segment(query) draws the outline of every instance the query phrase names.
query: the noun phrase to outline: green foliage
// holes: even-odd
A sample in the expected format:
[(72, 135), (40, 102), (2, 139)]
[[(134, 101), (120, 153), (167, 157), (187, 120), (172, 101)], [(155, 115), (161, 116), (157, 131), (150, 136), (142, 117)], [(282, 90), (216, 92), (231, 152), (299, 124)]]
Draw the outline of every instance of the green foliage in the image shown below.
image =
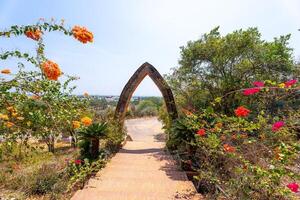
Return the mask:
[(128, 110), (126, 114), (129, 117), (138, 117), (153, 116), (157, 116), (160, 108), (161, 107), (163, 106), (162, 98), (160, 97), (144, 97), (142, 100), (138, 101), (133, 101), (130, 105)]
[(77, 79), (76, 77), (66, 76), (66, 80), (62, 82), (51, 80), (47, 78), (42, 66), (44, 62), (48, 61), (45, 54), (45, 47), (42, 36), (45, 32), (60, 31), (69, 36), (73, 35), (71, 30), (64, 28), (63, 23), (57, 25), (53, 20), (51, 23), (45, 22), (39, 22), (35, 25), (19, 26), (13, 26), (6, 30), (0, 32), (0, 36), (6, 37), (26, 35), (26, 31), (42, 31), (41, 34), (35, 41), (37, 45), (36, 51), (36, 55), (33, 56), (28, 53), (24, 53), (19, 51), (6, 51), (0, 54), (0, 59), (5, 60), (11, 57), (15, 57), (19, 59), (23, 59), (36, 67), (35, 70), (27, 71), (24, 63), (18, 63), (19, 71), (12, 75), (5, 75), (7, 78), (0, 76), (0, 114), (7, 116), (7, 119), (0, 119), (0, 134), (4, 139), (13, 141), (20, 140), (22, 144), (26, 144), (30, 137), (34, 137), (43, 141), (48, 145), (49, 151), (53, 152), (56, 139), (62, 132), (72, 132), (72, 121), (79, 117), (81, 112), (86, 110), (87, 103), (85, 99), (81, 99), (71, 94), (76, 87), (70, 85), (71, 82)]
[(84, 158), (95, 158), (98, 156), (99, 150), (99, 139), (105, 137), (107, 133), (108, 125), (108, 124), (104, 122), (102, 123), (95, 123), (85, 128), (78, 132), (79, 136), (79, 140), (80, 140), (79, 144), (81, 155)]
[(78, 132), (79, 136), (79, 139), (83, 139), (98, 138), (98, 139), (105, 136), (107, 131), (108, 126), (109, 125), (105, 122), (101, 123), (93, 123), (93, 124), (89, 126), (84, 128)]
[(178, 68), (173, 69), (173, 71), (167, 78), (175, 94), (178, 103), (186, 108), (193, 109), (200, 109), (210, 105), (216, 98), (225, 96), (227, 97), (216, 108), (219, 112), (228, 113), (232, 112), (231, 108), (243, 103), (243, 99), (237, 93), (231, 92), (242, 88), (247, 88), (252, 86), (248, 83), (259, 80), (273, 80), (279, 82), (285, 81), (287, 78), (296, 77), (300, 71), (293, 61), (292, 50), (288, 45), (290, 35), (282, 36), (269, 42), (261, 39), (261, 35), (256, 28), (250, 28), (246, 30), (238, 30), (221, 37), (218, 27), (203, 35), (199, 40), (187, 42), (187, 45), (181, 48), (181, 57)]
[(93, 161), (92, 162), (87, 159), (85, 159), (79, 164), (77, 164), (73, 162), (68, 164), (68, 166), (66, 169), (67, 174), (71, 177), (68, 184), (68, 190), (70, 190), (74, 188), (74, 187), (78, 187), (82, 188), (83, 187), (85, 182), (94, 174), (105, 166), (106, 162), (105, 157), (103, 157), (99, 156), (101, 157), (97, 160)]
[[(300, 175), (296, 165), (299, 161), (299, 147), (300, 97), (298, 80), (300, 69), (293, 59), (292, 50), (288, 45), (290, 35), (282, 36), (269, 42), (261, 39), (261, 35), (256, 28), (235, 31), (224, 36), (220, 35), (217, 27), (210, 32), (204, 35), (198, 40), (189, 42), (186, 46), (181, 48), (181, 57), (178, 68), (173, 69), (173, 73), (167, 76), (168, 81), (174, 92), (180, 117), (176, 122), (171, 123), (165, 119), (166, 111), (162, 110), (160, 116), (165, 125), (168, 136), (167, 146), (182, 161), (184, 169), (192, 170), (198, 174), (194, 178), (198, 191), (206, 195), (208, 199), (255, 199), (259, 200), (290, 199), (297, 199), (286, 185), (292, 182), (300, 183)], [(242, 105), (250, 110), (250, 114), (243, 117), (235, 113), (236, 108)], [(274, 123), (279, 121), (284, 122), (284, 126), (274, 130)], [(245, 95), (245, 91), (250, 88), (257, 91), (252, 94)], [(255, 86), (253, 81), (260, 81), (263, 86)], [(293, 84), (289, 86), (287, 80), (291, 80)]]

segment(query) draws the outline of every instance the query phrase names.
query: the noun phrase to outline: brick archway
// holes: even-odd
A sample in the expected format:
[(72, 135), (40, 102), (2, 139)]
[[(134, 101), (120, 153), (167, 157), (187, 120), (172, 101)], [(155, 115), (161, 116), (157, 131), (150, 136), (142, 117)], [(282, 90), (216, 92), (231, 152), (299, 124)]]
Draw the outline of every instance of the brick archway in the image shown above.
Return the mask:
[(123, 123), (128, 105), (133, 94), (136, 89), (142, 81), (147, 75), (152, 79), (157, 86), (161, 92), (164, 99), (165, 103), (170, 119), (175, 120), (178, 116), (177, 111), (173, 94), (170, 88), (164, 79), (160, 74), (152, 65), (147, 62), (146, 62), (140, 66), (132, 76), (127, 83), (123, 89), (118, 102), (115, 113), (115, 118), (119, 119), (119, 121)]

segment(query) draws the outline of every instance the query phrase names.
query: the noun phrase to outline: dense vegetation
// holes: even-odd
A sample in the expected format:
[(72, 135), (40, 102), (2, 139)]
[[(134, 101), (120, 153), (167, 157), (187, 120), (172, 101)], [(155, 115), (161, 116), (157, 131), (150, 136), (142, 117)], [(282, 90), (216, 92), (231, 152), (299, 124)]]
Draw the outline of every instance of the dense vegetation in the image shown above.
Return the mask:
[[(67, 199), (77, 187), (82, 187), (85, 181), (98, 170), (103, 167), (112, 154), (119, 149), (125, 133), (119, 123), (113, 120), (113, 114), (109, 111), (102, 113), (101, 119), (89, 105), (90, 100), (87, 93), (82, 99), (72, 94), (75, 88), (69, 84), (77, 79), (63, 73), (58, 64), (46, 57), (43, 36), (48, 32), (56, 31), (61, 32), (67, 36), (72, 36), (77, 40), (83, 43), (93, 42), (93, 34), (83, 27), (75, 26), (71, 29), (65, 27), (63, 23), (49, 22), (43, 20), (34, 25), (20, 26), (13, 26), (0, 32), (1, 37), (7, 38), (24, 36), (36, 43), (36, 55), (25, 52), (21, 52), (17, 50), (1, 52), (0, 59), (4, 61), (11, 58), (19, 59), (18, 71), (13, 71), (9, 68), (0, 68), (0, 149), (0, 199), (12, 198), (25, 199), (33, 196), (38, 199)], [(64, 81), (59, 80), (64, 75)]]
[(130, 103), (126, 116), (129, 118), (143, 117), (150, 116), (157, 116), (160, 108), (162, 107), (163, 103), (163, 99), (160, 97), (143, 97), (143, 99), (139, 100), (135, 100)]
[(193, 180), (199, 192), (211, 199), (295, 199), (299, 198), (300, 164), (300, 86), (298, 82), (300, 67), (293, 59), (292, 55), (293, 51), (288, 45), (290, 35), (282, 36), (271, 41), (262, 40), (259, 31), (255, 28), (235, 31), (224, 36), (223, 37), (217, 27), (197, 40), (188, 42), (186, 46), (181, 48), (181, 57), (178, 67), (173, 69), (172, 73), (166, 77), (174, 92), (180, 115), (179, 119), (171, 123), (162, 111), (161, 118), (165, 122), (165, 127), (169, 139), (167, 143), (168, 148), (180, 158), (183, 168), (193, 174)]

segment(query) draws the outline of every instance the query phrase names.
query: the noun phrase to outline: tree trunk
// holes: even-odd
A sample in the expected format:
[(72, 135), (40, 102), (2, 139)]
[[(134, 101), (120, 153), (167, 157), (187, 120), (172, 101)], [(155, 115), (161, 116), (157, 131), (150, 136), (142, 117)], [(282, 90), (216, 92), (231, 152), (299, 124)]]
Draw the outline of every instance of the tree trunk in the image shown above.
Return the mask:
[(98, 156), (99, 152), (99, 139), (97, 138), (92, 138), (91, 141), (91, 150), (90, 148), (91, 152), (90, 151), (92, 158), (96, 158)]
[(74, 136), (71, 136), (71, 146), (72, 148), (76, 148), (76, 140)]
[(49, 136), (49, 141), (47, 143), (49, 153), (50, 152), (54, 153), (54, 148), (55, 140), (53, 136)]
[(71, 138), (71, 146), (72, 148), (76, 148), (77, 144), (76, 136), (75, 135), (75, 131), (71, 129), (70, 131), (69, 129), (69, 131)]

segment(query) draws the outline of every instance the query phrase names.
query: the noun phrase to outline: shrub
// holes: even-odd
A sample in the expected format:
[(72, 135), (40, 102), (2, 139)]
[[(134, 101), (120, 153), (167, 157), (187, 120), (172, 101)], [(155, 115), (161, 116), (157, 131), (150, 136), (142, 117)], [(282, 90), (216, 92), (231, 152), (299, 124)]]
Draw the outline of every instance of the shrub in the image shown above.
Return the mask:
[(106, 136), (107, 132), (107, 123), (95, 123), (83, 129), (79, 132), (79, 140), (81, 140), (79, 144), (79, 145), (81, 149), (81, 156), (85, 158), (95, 158), (98, 156), (99, 152), (99, 142), (100, 138), (104, 138)]

